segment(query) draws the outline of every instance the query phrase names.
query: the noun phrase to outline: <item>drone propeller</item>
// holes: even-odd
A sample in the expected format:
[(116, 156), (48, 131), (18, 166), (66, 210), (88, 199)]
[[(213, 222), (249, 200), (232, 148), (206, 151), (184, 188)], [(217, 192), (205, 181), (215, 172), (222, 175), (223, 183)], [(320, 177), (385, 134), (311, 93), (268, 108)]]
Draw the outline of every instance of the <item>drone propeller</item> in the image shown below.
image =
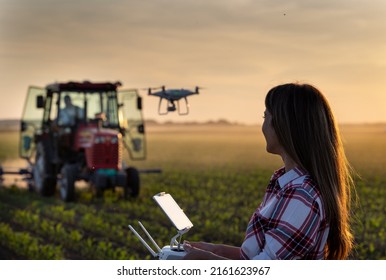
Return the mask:
[(199, 94), (199, 92), (201, 89), (205, 89), (205, 87), (196, 86), (195, 89), (195, 93), (198, 94)]
[(163, 93), (164, 92), (166, 91), (166, 88), (163, 84), (162, 86), (156, 87), (143, 88), (143, 90), (147, 90), (148, 91), (148, 95), (151, 95), (152, 94), (152, 90), (156, 90), (161, 89)]

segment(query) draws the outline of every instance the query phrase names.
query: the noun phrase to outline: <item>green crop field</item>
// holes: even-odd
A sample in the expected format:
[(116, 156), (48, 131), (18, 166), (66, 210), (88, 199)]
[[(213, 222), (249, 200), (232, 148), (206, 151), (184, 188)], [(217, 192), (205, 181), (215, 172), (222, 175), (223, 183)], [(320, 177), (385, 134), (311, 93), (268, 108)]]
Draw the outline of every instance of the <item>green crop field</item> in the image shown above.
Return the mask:
[[(153, 194), (163, 191), (171, 193), (195, 225), (184, 237), (189, 240), (200, 240), (240, 245), (244, 237), (244, 232), (250, 216), (261, 201), (264, 191), (273, 171), (282, 165), (279, 157), (265, 153), (265, 142), (259, 126), (158, 125), (147, 127), (148, 156), (146, 161), (130, 162), (138, 168), (162, 168), (162, 174), (141, 174), (141, 191), (138, 199), (122, 200), (122, 190), (107, 191), (102, 198), (94, 198), (89, 188), (78, 188), (76, 203), (62, 203), (58, 197), (44, 198), (29, 192), (18, 182), (8, 180), (0, 190), (0, 258), (5, 259), (150, 259), (149, 254), (127, 227), (129, 223), (138, 229), (137, 220), (141, 220), (160, 245), (166, 245), (177, 232), (152, 199)], [(356, 245), (351, 259), (386, 259), (385, 213), (386, 187), (386, 125), (344, 125), (341, 129), (348, 157), (357, 173), (355, 178), (358, 201), (353, 208), (352, 218)], [(0, 162), (3, 167), (25, 164), (17, 160), (18, 132), (0, 132)]]

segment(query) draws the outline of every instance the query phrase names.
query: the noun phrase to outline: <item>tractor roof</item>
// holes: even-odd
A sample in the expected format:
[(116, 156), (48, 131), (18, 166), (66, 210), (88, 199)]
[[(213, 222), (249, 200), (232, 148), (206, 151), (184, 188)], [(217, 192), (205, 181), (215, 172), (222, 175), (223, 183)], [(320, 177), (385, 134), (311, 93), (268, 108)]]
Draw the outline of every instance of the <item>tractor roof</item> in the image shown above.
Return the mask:
[(82, 82), (76, 82), (58, 83), (50, 84), (46, 86), (46, 89), (53, 92), (69, 91), (90, 92), (116, 91), (119, 86), (121, 86), (120, 82), (111, 83), (105, 82), (107, 83), (94, 83), (86, 81)]

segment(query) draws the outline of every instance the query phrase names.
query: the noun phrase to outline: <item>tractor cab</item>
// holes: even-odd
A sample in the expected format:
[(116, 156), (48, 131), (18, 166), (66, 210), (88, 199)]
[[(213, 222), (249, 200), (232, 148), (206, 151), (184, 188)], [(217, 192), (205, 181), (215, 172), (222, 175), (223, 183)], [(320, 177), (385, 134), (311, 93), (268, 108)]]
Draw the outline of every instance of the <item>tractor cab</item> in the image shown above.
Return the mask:
[[(57, 83), (48, 85), (44, 88), (30, 87), (22, 116), (19, 151), (21, 157), (29, 161), (32, 165), (33, 181), (33, 188), (43, 195), (52, 195), (58, 182), (64, 200), (72, 200), (75, 180), (83, 180), (90, 181), (100, 191), (107, 187), (123, 185), (128, 194), (128, 170), (121, 170), (123, 166), (128, 166), (127, 162), (122, 165), (124, 157), (122, 152), (126, 150), (132, 160), (140, 160), (146, 158), (144, 126), (142, 116), (142, 100), (135, 89), (119, 91), (120, 83), (94, 83), (86, 82), (80, 83), (71, 82), (67, 83)], [(131, 193), (137, 196), (139, 185), (138, 176), (136, 170), (131, 168), (129, 173), (135, 175), (135, 186)]]

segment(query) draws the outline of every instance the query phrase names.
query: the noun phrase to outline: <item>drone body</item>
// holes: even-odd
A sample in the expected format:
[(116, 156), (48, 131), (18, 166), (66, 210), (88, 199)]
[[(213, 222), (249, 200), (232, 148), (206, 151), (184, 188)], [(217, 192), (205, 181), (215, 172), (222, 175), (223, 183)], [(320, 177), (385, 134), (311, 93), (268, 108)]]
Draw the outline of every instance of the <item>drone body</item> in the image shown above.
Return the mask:
[[(156, 96), (160, 98), (159, 103), (158, 110), (160, 115), (165, 115), (171, 112), (178, 110), (179, 115), (185, 115), (189, 114), (189, 104), (187, 98), (190, 95), (199, 94), (199, 87), (197, 87), (193, 90), (181, 89), (166, 89), (164, 85), (160, 88), (148, 88), (148, 95)], [(185, 110), (182, 110), (179, 101), (181, 99), (185, 100)], [(166, 100), (166, 109), (162, 111), (162, 107), (163, 100)], [(153, 89), (161, 89), (160, 91), (152, 92)], [(176, 100), (177, 106), (175, 103)]]

